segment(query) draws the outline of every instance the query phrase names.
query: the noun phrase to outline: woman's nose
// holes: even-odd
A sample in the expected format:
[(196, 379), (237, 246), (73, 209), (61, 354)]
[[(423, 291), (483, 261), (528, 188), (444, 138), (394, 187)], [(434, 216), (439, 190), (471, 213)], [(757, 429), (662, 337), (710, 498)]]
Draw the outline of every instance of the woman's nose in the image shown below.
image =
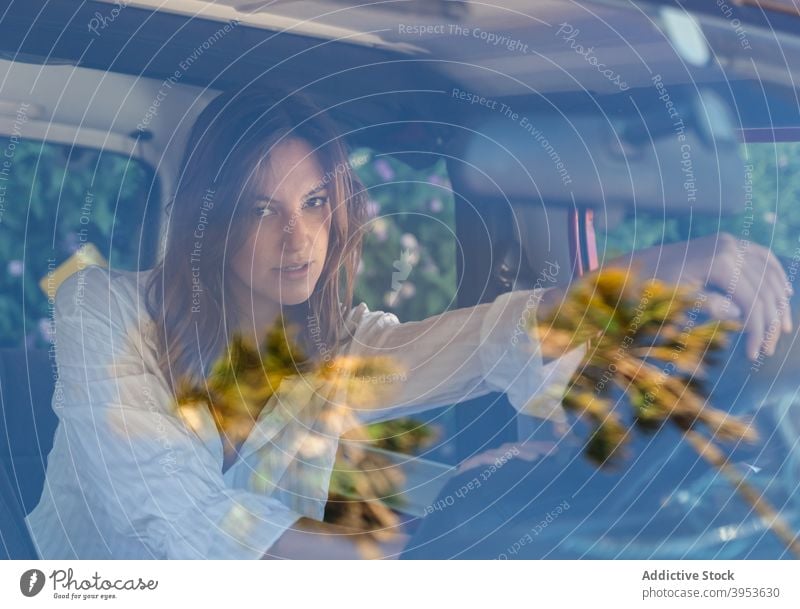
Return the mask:
[(289, 219), (283, 228), (284, 234), (284, 240), (285, 248), (290, 251), (303, 251), (308, 237), (308, 226), (301, 213), (294, 213)]

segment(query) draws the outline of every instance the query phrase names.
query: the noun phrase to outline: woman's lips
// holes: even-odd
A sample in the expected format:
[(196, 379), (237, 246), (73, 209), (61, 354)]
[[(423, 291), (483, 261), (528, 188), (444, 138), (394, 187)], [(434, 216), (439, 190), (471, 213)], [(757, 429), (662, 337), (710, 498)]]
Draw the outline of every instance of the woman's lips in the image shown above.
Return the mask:
[(311, 265), (314, 261), (307, 263), (300, 268), (295, 270), (288, 270), (284, 268), (273, 269), (279, 273), (282, 278), (291, 279), (301, 279), (307, 276)]

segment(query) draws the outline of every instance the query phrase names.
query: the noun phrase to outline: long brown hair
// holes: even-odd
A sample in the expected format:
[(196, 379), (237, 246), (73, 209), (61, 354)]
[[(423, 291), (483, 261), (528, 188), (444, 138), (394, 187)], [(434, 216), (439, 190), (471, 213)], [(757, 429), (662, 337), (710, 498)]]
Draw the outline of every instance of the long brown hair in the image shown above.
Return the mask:
[(329, 189), (332, 215), (327, 257), (319, 280), (307, 302), (282, 307), (283, 318), (300, 331), (295, 338), (311, 362), (330, 359), (338, 351), (346, 338), (344, 321), (352, 303), (355, 275), (360, 255), (366, 212), (364, 191), (349, 166), (347, 150), (331, 120), (302, 93), (250, 88), (221, 94), (204, 109), (191, 129), (174, 197), (168, 206), (168, 221), (164, 254), (148, 279), (146, 306), (158, 329), (159, 366), (173, 389), (180, 377), (203, 375), (231, 338), (232, 306), (224, 304), (230, 273), (223, 267), (236, 253), (225, 248), (242, 244), (254, 223), (247, 210), (259, 181), (258, 175), (274, 146), (285, 138), (303, 139), (313, 150)]

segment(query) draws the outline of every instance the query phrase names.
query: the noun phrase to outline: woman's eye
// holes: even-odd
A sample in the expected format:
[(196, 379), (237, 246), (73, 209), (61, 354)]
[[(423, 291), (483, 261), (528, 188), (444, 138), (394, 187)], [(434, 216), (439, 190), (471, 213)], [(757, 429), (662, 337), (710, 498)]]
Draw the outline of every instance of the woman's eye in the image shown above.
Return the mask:
[(275, 215), (276, 212), (272, 209), (270, 205), (261, 205), (256, 207), (254, 211), (257, 216), (262, 217), (266, 217), (270, 216)]
[(321, 207), (327, 204), (329, 199), (328, 197), (313, 197), (315, 198), (308, 199), (305, 206), (314, 208)]

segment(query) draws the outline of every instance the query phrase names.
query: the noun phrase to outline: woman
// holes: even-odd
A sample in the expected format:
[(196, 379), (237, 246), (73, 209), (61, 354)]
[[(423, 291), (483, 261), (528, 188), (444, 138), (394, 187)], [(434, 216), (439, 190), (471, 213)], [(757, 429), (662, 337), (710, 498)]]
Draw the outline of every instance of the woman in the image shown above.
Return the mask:
[[(56, 349), (60, 380), (53, 405), (60, 419), (41, 501), (27, 519), (42, 558), (244, 558), (309, 556), (308, 547), (316, 558), (357, 556), (354, 544), (339, 528), (321, 522), (339, 435), (348, 430), (349, 421), (327, 417), (326, 402), (296, 376), (285, 379), (257, 417), (242, 444), (218, 432), (211, 414), (200, 409), (189, 423), (174, 412), (175, 392), (182, 378), (201, 378), (235, 332), (259, 340), (281, 313), (301, 329), (297, 339), (314, 364), (329, 361), (333, 355), (390, 355), (406, 369), (404, 380), (378, 407), (357, 412), (356, 424), (389, 419), (503, 390), (520, 412), (549, 380), (532, 340), (510, 340), (531, 299), (528, 291), (507, 293), (491, 302), (402, 325), (394, 315), (351, 303), (365, 219), (364, 197), (348, 165), (346, 148), (326, 117), (299, 94), (284, 96), (249, 90), (220, 95), (201, 113), (190, 136), (171, 209), (163, 259), (154, 270), (131, 273), (90, 267), (70, 277), (59, 289), (56, 305)], [(749, 328), (757, 346), (764, 338), (767, 319), (784, 307), (786, 277), (772, 265), (763, 290), (750, 270), (741, 273), (743, 289), (733, 298), (748, 318), (752, 310), (759, 321)], [(691, 274), (680, 276), (725, 288), (734, 254), (707, 240), (693, 243)], [(647, 251), (636, 256), (645, 273), (672, 278), (677, 269)], [(561, 295), (554, 289), (545, 292), (539, 306), (552, 307)], [(533, 413), (541, 417), (559, 417), (557, 403)], [(752, 248), (771, 263), (770, 253)], [(403, 543), (385, 548), (391, 556)]]

